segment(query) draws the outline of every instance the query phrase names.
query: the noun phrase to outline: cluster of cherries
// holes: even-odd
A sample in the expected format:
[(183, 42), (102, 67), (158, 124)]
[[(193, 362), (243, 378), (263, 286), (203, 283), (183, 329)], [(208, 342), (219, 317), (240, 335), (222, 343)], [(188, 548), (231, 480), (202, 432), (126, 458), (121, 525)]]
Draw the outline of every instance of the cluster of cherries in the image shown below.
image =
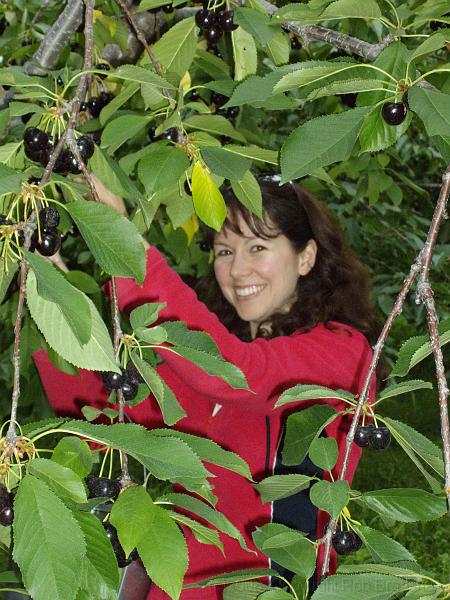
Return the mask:
[(92, 117), (97, 118), (100, 114), (101, 110), (108, 104), (109, 104), (114, 97), (112, 93), (107, 91), (103, 91), (97, 96), (91, 96), (87, 102), (81, 102), (80, 107), (80, 112), (88, 111)]
[(220, 10), (216, 12), (214, 9), (208, 9), (205, 5), (195, 14), (195, 21), (198, 27), (202, 30), (205, 37), (208, 42), (213, 45), (217, 44), (224, 32), (229, 32), (237, 29), (238, 25), (233, 22), (234, 12), (233, 10)]
[[(44, 131), (36, 127), (26, 128), (24, 135), (24, 147), (26, 156), (31, 160), (39, 163), (45, 167), (50, 159), (58, 140), (54, 138)], [(66, 147), (60, 153), (55, 163), (54, 170), (56, 173), (65, 174), (69, 173), (76, 174), (82, 173), (75, 155)], [(91, 158), (94, 152), (94, 143), (90, 137), (86, 136), (82, 136), (77, 139), (76, 144), (79, 152), (85, 164)]]
[(362, 544), (362, 540), (354, 531), (350, 530), (338, 530), (333, 534), (332, 539), (332, 545), (336, 552), (341, 555), (347, 555), (355, 552), (361, 548)]
[(8, 492), (8, 491), (4, 486), (0, 486), (0, 525), (6, 526), (10, 526), (13, 522), (14, 516), (13, 503), (14, 501), (15, 491)]
[(356, 427), (354, 441), (360, 448), (369, 447), (375, 450), (382, 450), (388, 448), (391, 442), (391, 435), (389, 429), (386, 427), (376, 427), (372, 424), (364, 425), (365, 426), (360, 425)]
[(102, 372), (101, 375), (105, 386), (109, 391), (121, 389), (125, 400), (130, 400), (134, 399), (138, 391), (138, 385), (145, 382), (132, 361), (129, 361), (125, 369), (120, 374), (115, 372)]
[[(52, 256), (60, 249), (61, 243), (61, 237), (57, 228), (60, 221), (60, 216), (57, 210), (53, 207), (47, 206), (39, 210), (39, 217), (41, 234), (40, 241), (37, 227), (34, 231), (31, 237), (29, 251), (33, 253), (36, 249), (44, 256)], [(22, 247), (25, 241), (25, 236), (23, 230), (17, 229), (17, 237), (19, 246)], [(0, 225), (13, 225), (13, 222), (0, 214)]]
[[(110, 479), (106, 477), (91, 476), (86, 479), (89, 498), (109, 498), (114, 500), (118, 497), (122, 487), (120, 481), (114, 479)], [(132, 551), (127, 559), (123, 548), (120, 543), (115, 527), (108, 522), (102, 523), (106, 534), (112, 546), (119, 567), (123, 568), (127, 566), (133, 561), (138, 559), (138, 555), (136, 549)]]

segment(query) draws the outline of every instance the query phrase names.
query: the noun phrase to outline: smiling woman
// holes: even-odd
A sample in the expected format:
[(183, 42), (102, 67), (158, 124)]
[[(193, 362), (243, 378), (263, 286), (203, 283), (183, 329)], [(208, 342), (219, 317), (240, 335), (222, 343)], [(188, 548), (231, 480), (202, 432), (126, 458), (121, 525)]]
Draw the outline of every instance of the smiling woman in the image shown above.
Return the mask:
[[(369, 279), (365, 270), (343, 241), (335, 222), (323, 205), (295, 183), (282, 186), (262, 178), (260, 182), (263, 198), (264, 219), (260, 220), (243, 207), (229, 189), (223, 194), (228, 208), (227, 218), (220, 232), (205, 230), (206, 239), (214, 254), (214, 272), (199, 290), (207, 289), (206, 306), (169, 266), (155, 247), (147, 250), (147, 275), (141, 287), (132, 279), (118, 279), (116, 286), (121, 309), (127, 313), (145, 302), (164, 302), (168, 305), (159, 313), (162, 321), (182, 320), (192, 329), (206, 331), (214, 338), (224, 358), (240, 367), (246, 376), (251, 391), (231, 389), (219, 379), (209, 376), (174, 352), (161, 351), (164, 361), (158, 368), (159, 373), (175, 393), (187, 414), (175, 427), (179, 430), (209, 438), (246, 459), (255, 480), (277, 473), (287, 472), (281, 463), (280, 450), (285, 420), (292, 409), (272, 409), (281, 391), (297, 384), (317, 384), (358, 394), (371, 357), (369, 342), (374, 338), (375, 320), (374, 311), (369, 299)], [(212, 466), (207, 466), (213, 475), (217, 506), (242, 532), (252, 553), (242, 549), (234, 539), (223, 537), (224, 555), (197, 541), (192, 534), (186, 532), (190, 558), (185, 583), (192, 583), (219, 573), (239, 569), (273, 566), (288, 578), (293, 575), (269, 560), (253, 543), (252, 531), (272, 520), (304, 532), (312, 541), (322, 536), (329, 516), (311, 504), (307, 490), (269, 504), (263, 504), (254, 487), (236, 473)], [(58, 373), (42, 353), (37, 362), (49, 399), (58, 412), (75, 412), (80, 400), (98, 406), (106, 402), (107, 396), (98, 375), (84, 371), (82, 378)], [(336, 477), (341, 465), (349, 422), (348, 416), (340, 415), (323, 432), (337, 440), (339, 457), (331, 475), (324, 473), (308, 460), (288, 471), (326, 477)], [(137, 406), (126, 408), (130, 418), (149, 427), (161, 426), (160, 415), (151, 397)], [(222, 598), (222, 587), (182, 591), (181, 600), (216, 600)], [(361, 451), (355, 444), (351, 454), (347, 476), (352, 479)], [(162, 600), (168, 597), (158, 588), (152, 585), (147, 600)], [(345, 407), (340, 400), (320, 400), (339, 412)], [(304, 402), (301, 407), (311, 406), (312, 402)], [(319, 549), (318, 565), (323, 560)]]

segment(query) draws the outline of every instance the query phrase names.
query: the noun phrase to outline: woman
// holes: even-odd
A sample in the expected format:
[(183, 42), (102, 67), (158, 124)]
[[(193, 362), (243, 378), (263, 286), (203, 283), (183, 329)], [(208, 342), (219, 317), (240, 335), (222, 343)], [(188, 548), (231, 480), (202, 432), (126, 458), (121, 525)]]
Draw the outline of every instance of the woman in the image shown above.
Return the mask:
[[(160, 314), (162, 320), (182, 320), (191, 328), (208, 332), (215, 339), (225, 359), (242, 368), (252, 392), (235, 390), (170, 352), (163, 352), (164, 362), (158, 369), (185, 409), (187, 416), (177, 424), (176, 429), (207, 437), (246, 459), (256, 481), (281, 470), (278, 454), (284, 421), (288, 412), (309, 406), (310, 402), (286, 410), (272, 408), (282, 390), (297, 384), (317, 384), (359, 393), (372, 354), (368, 341), (374, 337), (374, 313), (369, 296), (368, 274), (344, 243), (333, 219), (321, 204), (297, 184), (278, 185), (276, 181), (260, 178), (265, 220), (257, 219), (239, 203), (230, 191), (224, 193), (228, 208), (227, 218), (220, 232), (207, 231), (206, 237), (214, 253), (214, 270), (217, 287), (208, 291), (217, 314), (211, 312), (167, 264), (156, 248), (150, 247), (147, 254), (147, 276), (141, 288), (129, 278), (117, 280), (119, 305), (127, 313), (144, 302), (166, 302), (167, 306)], [(264, 506), (250, 483), (234, 473), (207, 465), (217, 477), (213, 481), (219, 509), (240, 529), (252, 550), (251, 531), (272, 519), (309, 533), (312, 539), (322, 536), (329, 515), (315, 510), (305, 493)], [(106, 397), (100, 378), (91, 372), (80, 378), (57, 373), (42, 352), (36, 360), (50, 401), (58, 412), (74, 412), (80, 403), (101, 404)], [(268, 566), (268, 557), (243, 551), (235, 540), (223, 537), (225, 556), (195, 541), (188, 532), (190, 565), (185, 584), (225, 571)], [(161, 426), (161, 417), (153, 401), (148, 400), (128, 411), (132, 419), (149, 427)], [(326, 435), (336, 437), (339, 448), (339, 458), (332, 476), (338, 475), (350, 419), (337, 417), (325, 430)], [(221, 587), (184, 591), (183, 600), (214, 600), (223, 597)], [(354, 446), (347, 474), (351, 481), (360, 453), (360, 449)], [(152, 600), (168, 597), (153, 585), (148, 597)], [(345, 407), (340, 402), (331, 399), (327, 402), (339, 411)], [(305, 472), (315, 467), (306, 461), (298, 470)]]

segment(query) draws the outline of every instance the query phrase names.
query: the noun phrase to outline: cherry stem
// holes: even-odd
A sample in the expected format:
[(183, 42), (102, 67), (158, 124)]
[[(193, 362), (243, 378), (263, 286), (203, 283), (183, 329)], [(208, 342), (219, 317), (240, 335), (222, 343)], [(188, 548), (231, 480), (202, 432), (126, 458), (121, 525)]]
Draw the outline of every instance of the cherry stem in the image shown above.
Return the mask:
[[(363, 386), (347, 437), (344, 455), (341, 465), (338, 480), (345, 479), (356, 429), (364, 404), (368, 398), (374, 373), (390, 330), (395, 319), (401, 313), (404, 302), (416, 277), (420, 272), (416, 301), (423, 302), (426, 308), (431, 344), (435, 361), (439, 392), (440, 419), (444, 453), (445, 481), (445, 492), (450, 505), (450, 434), (448, 410), (447, 403), (448, 391), (438, 331), (438, 319), (434, 302), (433, 293), (428, 277), (432, 257), (440, 226), (446, 217), (446, 207), (450, 191), (450, 163), (442, 176), (442, 182), (439, 196), (425, 243), (414, 261), (384, 325), (381, 333), (374, 347), (371, 362)], [(336, 528), (336, 520), (331, 519), (326, 533), (324, 537), (325, 547), (321, 573), (321, 581), (327, 576), (329, 568), (332, 536)]]

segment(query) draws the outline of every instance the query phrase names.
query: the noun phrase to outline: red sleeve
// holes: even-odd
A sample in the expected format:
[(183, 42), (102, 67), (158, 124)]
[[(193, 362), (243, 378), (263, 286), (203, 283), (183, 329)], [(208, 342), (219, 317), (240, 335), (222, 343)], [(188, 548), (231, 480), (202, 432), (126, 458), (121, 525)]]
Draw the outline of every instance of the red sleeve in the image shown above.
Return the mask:
[(167, 365), (194, 390), (220, 403), (237, 402), (240, 408), (267, 412), (267, 405), (261, 407), (261, 398), (272, 399), (283, 390), (298, 383), (313, 383), (335, 388), (343, 388), (354, 392), (358, 391), (361, 375), (370, 359), (370, 348), (364, 336), (352, 328), (343, 326), (337, 329), (329, 329), (320, 324), (308, 333), (277, 337), (270, 340), (259, 338), (251, 342), (243, 342), (229, 332), (198, 298), (195, 293), (168, 265), (154, 246), (147, 251), (147, 275), (141, 287), (132, 279), (117, 278), (117, 290), (120, 308), (128, 313), (137, 306), (147, 302), (166, 302), (167, 306), (160, 314), (161, 320), (183, 320), (190, 329), (205, 331), (213, 337), (225, 359), (235, 364), (244, 372), (250, 388), (254, 393), (233, 389), (216, 377), (209, 376), (186, 360), (168, 351), (161, 352)]

